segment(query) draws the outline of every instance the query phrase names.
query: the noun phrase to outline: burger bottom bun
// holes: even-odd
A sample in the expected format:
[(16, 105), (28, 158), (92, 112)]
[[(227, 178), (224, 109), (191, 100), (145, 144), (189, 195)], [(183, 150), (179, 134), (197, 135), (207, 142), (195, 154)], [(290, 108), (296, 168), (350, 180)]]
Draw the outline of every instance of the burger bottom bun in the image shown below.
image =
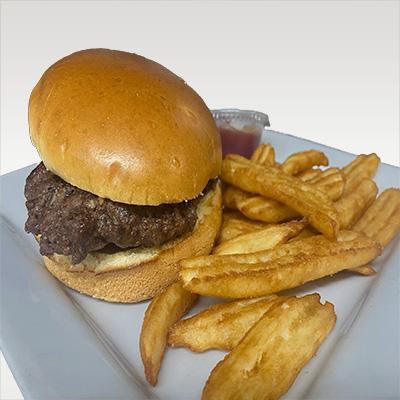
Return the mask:
[[(49, 272), (68, 287), (93, 297), (112, 302), (133, 303), (152, 298), (169, 286), (177, 279), (178, 267), (177, 262), (182, 259), (200, 255), (206, 255), (210, 253), (220, 230), (222, 219), (222, 208), (221, 191), (219, 185), (215, 185), (215, 189), (211, 190), (205, 194), (198, 205), (197, 211), (199, 218), (193, 231), (177, 239), (171, 241), (159, 247), (132, 249), (109, 254), (103, 253), (91, 253), (79, 264), (75, 266), (71, 263), (71, 257), (55, 254), (43, 257), (45, 265)], [(109, 258), (110, 265), (106, 265)]]

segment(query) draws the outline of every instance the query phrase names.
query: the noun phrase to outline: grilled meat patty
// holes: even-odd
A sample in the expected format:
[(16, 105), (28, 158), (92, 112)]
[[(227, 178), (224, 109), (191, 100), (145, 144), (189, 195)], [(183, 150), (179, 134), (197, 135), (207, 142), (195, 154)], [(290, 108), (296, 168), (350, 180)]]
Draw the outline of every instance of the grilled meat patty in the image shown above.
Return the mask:
[(83, 260), (89, 252), (100, 250), (111, 244), (123, 249), (141, 246), (158, 246), (185, 233), (192, 231), (197, 220), (196, 208), (200, 198), (177, 204), (165, 204), (157, 206), (141, 206), (119, 203), (99, 197), (69, 184), (45, 168), (44, 163), (40, 163), (27, 178), (25, 188), (26, 205), (28, 212), (28, 218), (25, 225), (26, 232), (36, 235), (40, 235), (40, 253), (45, 256), (55, 253), (72, 256), (72, 262), (76, 264)]

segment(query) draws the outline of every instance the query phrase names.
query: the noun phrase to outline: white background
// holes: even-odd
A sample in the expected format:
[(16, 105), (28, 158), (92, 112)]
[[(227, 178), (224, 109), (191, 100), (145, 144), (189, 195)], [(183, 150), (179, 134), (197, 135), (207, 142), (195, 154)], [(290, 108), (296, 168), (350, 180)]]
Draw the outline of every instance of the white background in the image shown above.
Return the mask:
[[(159, 62), (180, 76), (199, 93), (210, 108), (237, 108), (261, 111), (269, 115), (272, 129), (308, 139), (353, 153), (377, 153), (383, 162), (399, 166), (399, 1), (234, 1), (212, 2), (132, 1), (112, 2), (8, 1), (1, 4), (1, 175), (39, 161), (38, 155), (30, 142), (27, 111), (30, 92), (46, 69), (57, 60), (75, 51), (86, 48), (103, 47), (134, 52)], [(22, 398), (2, 357), (0, 381), (0, 399)]]

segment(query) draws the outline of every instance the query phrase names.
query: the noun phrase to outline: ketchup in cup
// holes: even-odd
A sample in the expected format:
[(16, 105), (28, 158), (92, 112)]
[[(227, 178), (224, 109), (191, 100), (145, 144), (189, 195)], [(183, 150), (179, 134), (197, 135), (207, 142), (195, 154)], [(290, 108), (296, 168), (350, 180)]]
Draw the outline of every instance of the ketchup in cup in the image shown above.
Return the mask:
[(224, 109), (220, 110), (211, 110), (221, 137), (223, 157), (229, 154), (237, 154), (245, 157), (250, 158), (260, 143), (263, 130), (266, 126), (269, 126), (269, 120), (267, 115), (256, 111), (250, 111), (234, 109)]
[(238, 130), (233, 127), (229, 126), (225, 127), (221, 126), (219, 129), (222, 144), (223, 158), (228, 154), (238, 154), (248, 158), (250, 158), (254, 151), (260, 143), (261, 137), (261, 130), (249, 129)]

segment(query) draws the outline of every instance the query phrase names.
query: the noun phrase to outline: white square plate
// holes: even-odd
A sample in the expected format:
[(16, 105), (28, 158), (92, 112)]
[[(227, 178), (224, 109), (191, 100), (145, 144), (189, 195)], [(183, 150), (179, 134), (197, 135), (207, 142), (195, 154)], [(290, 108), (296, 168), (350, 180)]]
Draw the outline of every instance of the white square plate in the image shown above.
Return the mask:
[[(35, 240), (24, 232), (26, 214), (23, 191), (26, 176), (31, 171), (32, 166), (1, 176), (1, 327), (0, 342), (3, 353), (25, 398), (56, 399), (144, 399), (151, 398), (174, 399), (199, 399), (204, 385), (212, 369), (226, 353), (212, 350), (202, 354), (195, 354), (185, 349), (167, 349), (156, 388), (151, 388), (146, 382), (140, 357), (138, 342), (143, 317), (148, 301), (137, 304), (112, 304), (97, 300), (70, 290), (53, 278), (44, 267)], [(399, 273), (400, 257), (399, 234), (372, 265), (378, 273), (371, 277), (344, 272), (305, 285), (290, 292), (301, 295), (318, 291), (323, 299), (333, 303), (338, 317), (337, 324), (314, 358), (304, 368), (284, 399), (392, 399), (400, 397), (399, 380), (399, 326)], [(264, 131), (263, 142), (270, 142), (275, 149), (278, 162), (292, 153), (313, 148), (321, 150), (328, 156), (331, 166), (342, 167), (354, 159), (354, 155), (273, 131)], [(381, 193), (386, 187), (400, 187), (400, 169), (381, 163), (375, 178)], [(203, 297), (189, 315), (219, 300)]]

